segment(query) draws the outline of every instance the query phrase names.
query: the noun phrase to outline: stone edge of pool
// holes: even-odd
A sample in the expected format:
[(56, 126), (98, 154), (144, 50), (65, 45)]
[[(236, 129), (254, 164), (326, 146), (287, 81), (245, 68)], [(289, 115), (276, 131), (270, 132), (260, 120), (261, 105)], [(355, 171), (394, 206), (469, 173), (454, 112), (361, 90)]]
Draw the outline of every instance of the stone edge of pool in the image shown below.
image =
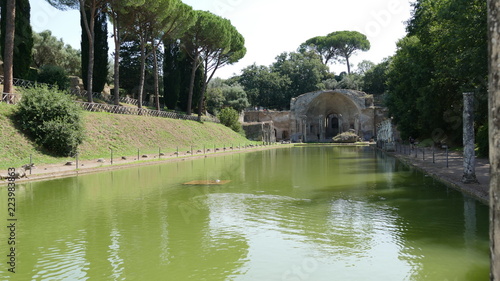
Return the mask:
[[(234, 150), (208, 154), (201, 154), (189, 156), (175, 157), (171, 157), (160, 159), (154, 159), (116, 164), (113, 165), (109, 164), (87, 165), (89, 163), (95, 161), (80, 161), (86, 165), (81, 168), (61, 171), (62, 164), (48, 164), (37, 167), (37, 170), (42, 172), (35, 174), (29, 175), (29, 171), (27, 171), (27, 177), (16, 179), (14, 183), (19, 184), (56, 179), (101, 172), (111, 171), (130, 168), (163, 164), (181, 161), (200, 159), (210, 157), (216, 157), (220, 156), (260, 151), (293, 147), (293, 144), (285, 144), (287, 145), (273, 146), (266, 146), (250, 149), (252, 150)], [(8, 185), (8, 181), (4, 179), (0, 181), (0, 187)], [(1, 170), (0, 175), (7, 175), (7, 170)]]
[[(449, 160), (449, 168), (444, 167), (440, 167), (437, 165), (430, 165), (430, 164), (410, 156), (403, 155), (396, 152), (389, 152), (379, 149), (381, 151), (396, 158), (406, 165), (410, 166), (426, 174), (444, 184), (467, 195), (472, 197), (485, 205), (489, 205), (489, 164), (476, 167), (476, 171), (480, 184), (466, 184), (461, 181), (461, 178), (463, 174), (463, 160), (459, 161), (456, 157)], [(378, 149), (374, 145), (374, 149)]]
[[(181, 161), (198, 159), (208, 157), (214, 157), (235, 154), (275, 149), (286, 148), (297, 146), (313, 146), (318, 145), (341, 146), (368, 146), (368, 144), (313, 144), (292, 144), (280, 146), (271, 146), (261, 147), (250, 150), (241, 150), (221, 152), (216, 154), (199, 155), (170, 158), (166, 158), (161, 160), (157, 159), (147, 161), (135, 162), (113, 165), (101, 165), (97, 167), (87, 167), (76, 170), (64, 171), (57, 171), (57, 169), (44, 169), (44, 166), (38, 168), (47, 172), (27, 176), (29, 178), (16, 179), (16, 183), (24, 183), (62, 178), (101, 172), (105, 172), (122, 169), (161, 164)], [(482, 203), (488, 205), (489, 203), (489, 175), (487, 181), (483, 175), (481, 184), (465, 184), (461, 182), (460, 178), (456, 178), (457, 174), (461, 175), (461, 171), (453, 173), (443, 173), (439, 167), (430, 167), (427, 165), (423, 165), (418, 160), (395, 153), (381, 150), (381, 151), (398, 159), (405, 164), (411, 166), (450, 187), (473, 197)], [(0, 182), (0, 187), (8, 185), (8, 181), (4, 180)], [(375, 145), (371, 144), (370, 146), (377, 150)], [(46, 165), (50, 167), (55, 165)]]

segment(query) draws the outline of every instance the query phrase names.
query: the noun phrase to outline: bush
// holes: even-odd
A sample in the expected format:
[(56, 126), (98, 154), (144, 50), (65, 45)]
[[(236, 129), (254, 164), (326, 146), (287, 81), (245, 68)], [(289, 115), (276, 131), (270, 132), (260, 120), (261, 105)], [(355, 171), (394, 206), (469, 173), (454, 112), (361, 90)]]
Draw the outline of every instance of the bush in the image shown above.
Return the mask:
[(333, 143), (354, 143), (360, 141), (360, 137), (355, 133), (351, 131), (347, 131), (349, 132), (346, 132), (339, 134), (332, 139)]
[(222, 124), (232, 129), (232, 130), (241, 134), (243, 133), (242, 125), (239, 122), (239, 115), (238, 113), (235, 109), (228, 107), (221, 109), (218, 115), (219, 116), (217, 116)]
[(69, 156), (75, 154), (79, 145), (83, 141), (84, 131), (82, 120), (82, 110), (78, 105), (74, 103), (70, 96), (56, 90), (50, 89), (46, 86), (38, 86), (38, 87), (27, 89), (23, 89), (23, 97), (18, 106), (15, 116), (22, 130), (28, 134), (39, 145), (58, 156)]
[(483, 157), (488, 157), (489, 155), (489, 131), (488, 126), (487, 124), (480, 127), (479, 128), (476, 135), (477, 148), (477, 152), (478, 156)]
[(64, 68), (58, 66), (50, 65), (46, 65), (41, 67), (38, 75), (38, 79), (37, 81), (41, 83), (45, 83), (51, 85), (56, 85), (61, 89), (67, 89), (69, 86), (69, 78), (64, 69)]

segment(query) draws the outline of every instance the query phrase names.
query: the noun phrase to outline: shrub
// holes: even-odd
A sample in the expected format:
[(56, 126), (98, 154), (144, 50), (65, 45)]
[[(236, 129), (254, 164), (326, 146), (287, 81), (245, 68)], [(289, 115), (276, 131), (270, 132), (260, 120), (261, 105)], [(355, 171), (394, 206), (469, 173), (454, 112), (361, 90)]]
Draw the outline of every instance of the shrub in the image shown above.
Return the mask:
[(489, 155), (489, 131), (488, 126), (487, 124), (480, 127), (479, 128), (476, 135), (477, 148), (477, 152), (478, 156), (483, 157), (488, 157)]
[(50, 65), (46, 65), (41, 67), (38, 75), (38, 79), (37, 81), (41, 83), (45, 83), (51, 85), (56, 85), (61, 89), (67, 89), (69, 86), (69, 78), (64, 69), (64, 68), (58, 66)]
[(349, 131), (336, 135), (338, 136), (333, 137), (332, 141), (335, 143), (354, 143), (360, 140), (360, 137), (355, 133), (351, 131)]
[(235, 109), (228, 107), (221, 109), (218, 115), (219, 116), (217, 116), (222, 124), (232, 129), (232, 130), (241, 134), (243, 133), (242, 125), (239, 122), (239, 115), (238, 113)]
[(15, 116), (22, 130), (32, 137), (37, 144), (45, 148), (49, 151), (58, 156), (67, 156), (75, 154), (79, 145), (83, 141), (84, 131), (82, 120), (82, 110), (78, 105), (74, 103), (70, 96), (63, 93), (57, 90), (49, 89), (48, 86), (38, 86), (38, 87), (27, 89), (23, 89), (23, 97), (18, 106)]

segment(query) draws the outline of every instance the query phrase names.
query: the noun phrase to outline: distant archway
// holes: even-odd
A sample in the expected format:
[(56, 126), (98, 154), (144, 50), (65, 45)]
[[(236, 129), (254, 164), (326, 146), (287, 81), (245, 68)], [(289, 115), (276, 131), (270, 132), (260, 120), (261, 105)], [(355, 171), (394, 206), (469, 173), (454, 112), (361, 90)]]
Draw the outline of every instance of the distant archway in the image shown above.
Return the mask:
[(339, 116), (336, 114), (331, 114), (327, 116), (326, 133), (326, 137), (327, 139), (332, 138), (337, 135), (341, 133), (340, 128), (341, 127), (340, 120)]
[(366, 138), (370, 138), (374, 132), (374, 124), (373, 98), (365, 93), (351, 90), (335, 90), (331, 91), (322, 91), (305, 94), (293, 99), (291, 103), (291, 113), (292, 129), (296, 129), (292, 132), (292, 139), (297, 139), (301, 137), (306, 141), (315, 141), (319, 138), (322, 141), (329, 141), (338, 134), (346, 131), (353, 130), (360, 136)]

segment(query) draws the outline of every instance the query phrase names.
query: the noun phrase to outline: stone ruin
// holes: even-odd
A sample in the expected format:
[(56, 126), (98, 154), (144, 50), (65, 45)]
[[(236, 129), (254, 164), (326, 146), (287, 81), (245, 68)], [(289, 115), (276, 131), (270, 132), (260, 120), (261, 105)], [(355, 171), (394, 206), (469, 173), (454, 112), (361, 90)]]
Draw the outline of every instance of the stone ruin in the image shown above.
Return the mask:
[[(386, 119), (385, 109), (380, 107), (374, 106), (373, 100), (373, 96), (363, 92), (352, 90), (336, 89), (338, 90), (327, 90), (308, 93), (292, 99), (290, 106), (290, 111), (247, 111), (244, 116), (244, 128), (250, 128), (246, 124), (251, 124), (267, 122), (272, 122), (273, 128), (269, 128), (276, 141), (309, 142), (331, 142), (333, 137), (344, 132), (351, 131), (355, 133), (363, 140), (367, 141), (373, 138), (377, 135), (377, 124)], [(265, 132), (259, 137), (263, 139)], [(256, 134), (255, 130), (252, 135)]]

